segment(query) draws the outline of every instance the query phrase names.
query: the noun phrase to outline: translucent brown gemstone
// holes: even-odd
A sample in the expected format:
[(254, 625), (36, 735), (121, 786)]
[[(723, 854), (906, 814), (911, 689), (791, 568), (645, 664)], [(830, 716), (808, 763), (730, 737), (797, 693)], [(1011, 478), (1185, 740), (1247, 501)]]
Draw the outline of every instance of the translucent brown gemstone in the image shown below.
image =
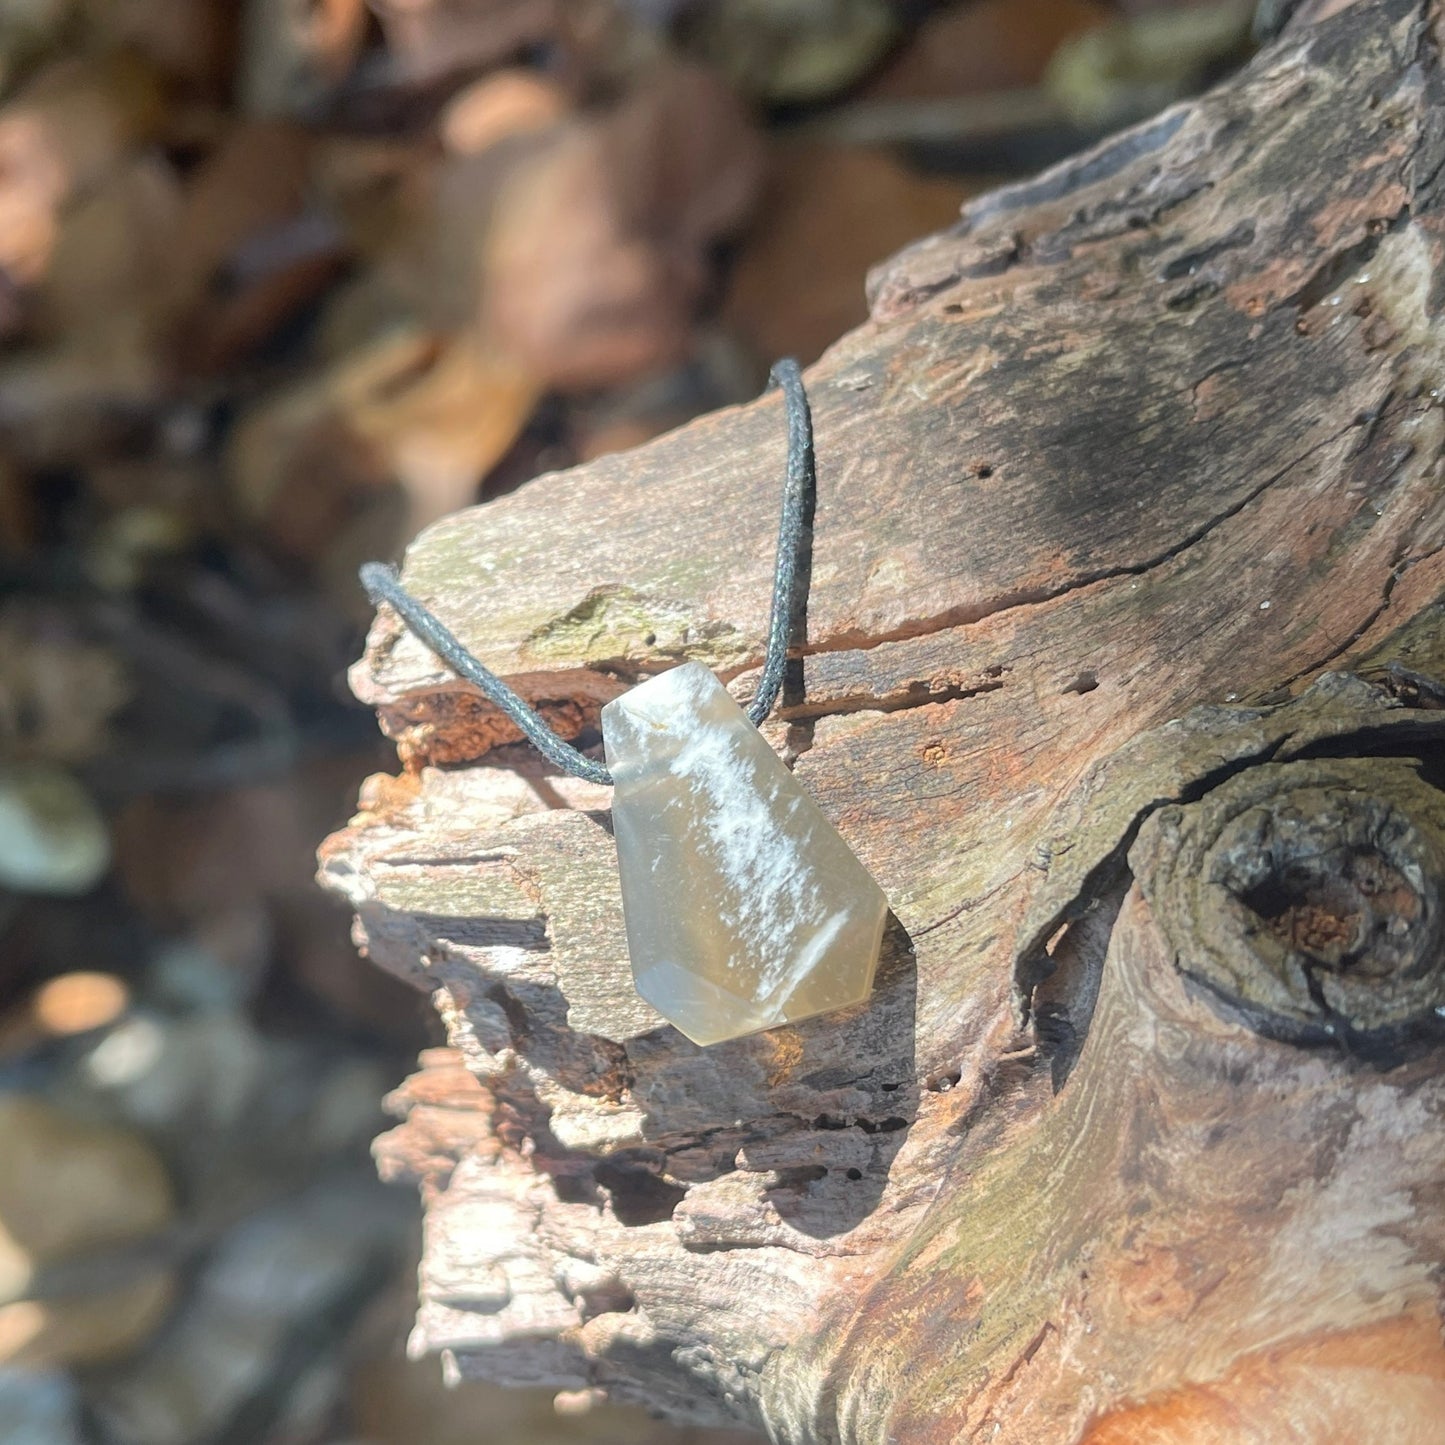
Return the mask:
[(880, 888), (712, 673), (698, 664), (686, 664), (642, 683), (602, 709), (606, 758), (614, 778), (613, 822), (620, 866), (624, 915), (635, 984), (642, 997), (698, 1044), (712, 1044), (859, 1002), (871, 989), (888, 905)]

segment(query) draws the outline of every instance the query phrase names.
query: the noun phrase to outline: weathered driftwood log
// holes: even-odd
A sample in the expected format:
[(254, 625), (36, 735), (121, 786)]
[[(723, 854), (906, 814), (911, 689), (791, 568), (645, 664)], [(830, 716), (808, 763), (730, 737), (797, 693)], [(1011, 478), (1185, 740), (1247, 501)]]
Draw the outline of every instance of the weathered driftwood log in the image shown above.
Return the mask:
[[(461, 1375), (605, 1390), (686, 1420), (761, 1424), (779, 1441), (1436, 1440), (1445, 1390), (1437, 1290), (1445, 1249), (1445, 709), (1445, 328), (1445, 128), (1439, 0), (1307, 5), (1271, 49), (1217, 90), (1048, 173), (973, 202), (956, 229), (913, 247), (875, 275), (872, 318), (810, 371), (821, 471), (803, 680), (769, 735), (885, 888), (894, 910), (874, 998), (858, 1009), (701, 1051), (632, 995), (603, 789), (544, 775), (484, 705), (384, 616), (353, 679), (399, 745), (407, 770), (369, 785), (358, 818), (324, 850), (326, 882), (352, 900), (369, 956), (433, 992), (452, 1038), (395, 1097), (403, 1122), (377, 1146), (384, 1171), (421, 1182), (428, 1218), (417, 1343)], [(695, 657), (745, 695), (762, 651), (784, 438), (775, 395), (437, 524), (411, 548), (405, 576), (475, 651), (576, 735), (595, 727), (599, 704), (647, 673)]]

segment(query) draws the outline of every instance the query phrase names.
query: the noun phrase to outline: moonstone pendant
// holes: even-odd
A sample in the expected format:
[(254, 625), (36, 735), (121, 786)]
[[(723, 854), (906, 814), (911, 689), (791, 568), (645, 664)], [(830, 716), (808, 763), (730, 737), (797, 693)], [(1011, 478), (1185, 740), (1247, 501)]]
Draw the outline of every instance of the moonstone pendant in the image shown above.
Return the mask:
[(862, 1001), (871, 990), (887, 908), (883, 892), (714, 675), (699, 663), (687, 663), (648, 680), (604, 706), (601, 716), (607, 764), (614, 778), (613, 819), (631, 964), (638, 993), (694, 1042), (707, 1046)]

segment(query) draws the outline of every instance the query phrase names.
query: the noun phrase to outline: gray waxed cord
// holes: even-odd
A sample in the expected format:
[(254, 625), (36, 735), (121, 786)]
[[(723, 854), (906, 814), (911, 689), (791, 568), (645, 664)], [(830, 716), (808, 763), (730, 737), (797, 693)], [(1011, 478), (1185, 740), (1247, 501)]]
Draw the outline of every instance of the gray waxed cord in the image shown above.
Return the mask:
[[(757, 725), (769, 715), (782, 687), (790, 649), (802, 614), (803, 599), (799, 594), (807, 579), (802, 559), (817, 486), (811, 414), (798, 362), (785, 358), (774, 366), (769, 380), (782, 388), (788, 431), (787, 466), (775, 566), (771, 616), (764, 663), (756, 695), (748, 710), (748, 717)], [(567, 773), (598, 783), (612, 784), (610, 771), (563, 740), (530, 705), (467, 651), (445, 625), (403, 588), (392, 566), (369, 562), (360, 569), (360, 581), (374, 605), (387, 604), (425, 645), (461, 678), (477, 687), (516, 726), (546, 760)]]

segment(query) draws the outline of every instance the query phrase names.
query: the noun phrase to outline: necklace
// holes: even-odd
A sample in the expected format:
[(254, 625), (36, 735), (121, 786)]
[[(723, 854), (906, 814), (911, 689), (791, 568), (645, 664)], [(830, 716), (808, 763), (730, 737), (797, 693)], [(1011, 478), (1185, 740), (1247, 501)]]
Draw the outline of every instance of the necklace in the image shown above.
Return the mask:
[(888, 906), (884, 894), (836, 830), (757, 731), (778, 698), (806, 599), (805, 554), (816, 487), (811, 415), (799, 368), (791, 359), (774, 366), (771, 379), (782, 388), (788, 424), (788, 456), (766, 656), (757, 693), (746, 714), (707, 667), (690, 661), (648, 679), (606, 704), (601, 712), (605, 765), (565, 743), (516, 693), (472, 656), (436, 616), (404, 590), (392, 568), (371, 562), (361, 569), (361, 581), (374, 604), (389, 606), (424, 644), (508, 716), (548, 761), (571, 774), (613, 786), (613, 830), (617, 846), (624, 919), (635, 988), (644, 999), (696, 1044), (710, 1045), (861, 1002), (871, 991)]

